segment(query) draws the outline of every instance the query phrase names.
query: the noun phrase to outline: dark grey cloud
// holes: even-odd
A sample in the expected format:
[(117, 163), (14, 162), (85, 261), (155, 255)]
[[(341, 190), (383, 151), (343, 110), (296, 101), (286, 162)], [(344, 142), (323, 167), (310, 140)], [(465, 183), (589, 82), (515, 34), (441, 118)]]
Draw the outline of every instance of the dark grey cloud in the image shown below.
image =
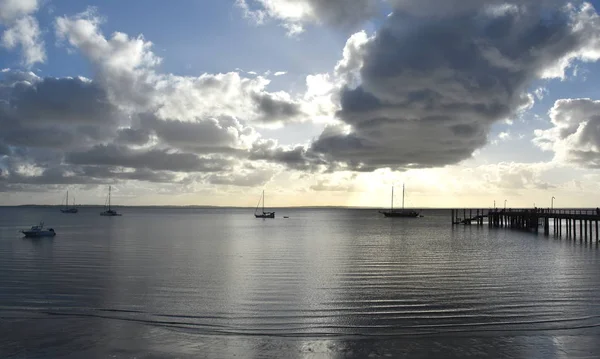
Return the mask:
[(304, 146), (296, 146), (292, 148), (284, 148), (279, 146), (272, 140), (254, 142), (248, 158), (253, 161), (260, 160), (286, 165), (288, 167), (297, 170), (306, 170), (315, 171), (319, 169), (321, 165), (326, 165), (327, 163), (319, 158), (319, 156), (314, 153), (309, 153)]
[(117, 131), (117, 135), (116, 142), (122, 144), (135, 145), (139, 145), (139, 146), (147, 144), (150, 140), (151, 133), (148, 129), (142, 128), (138, 129), (128, 128), (122, 128)]
[(2, 138), (5, 143), (14, 146), (34, 147), (43, 148), (51, 148), (60, 149), (70, 147), (78, 141), (77, 134), (69, 130), (50, 126), (46, 127), (29, 128), (15, 123), (11, 128), (3, 128), (3, 133)]
[(168, 171), (158, 171), (146, 169), (137, 169), (129, 171), (124, 171), (118, 167), (94, 166), (82, 166), (77, 171), (78, 174), (85, 178), (99, 179), (104, 181), (109, 180), (132, 180), (161, 183), (172, 183), (179, 182), (175, 173)]
[(7, 186), (18, 185), (22, 184), (27, 185), (63, 185), (87, 183), (88, 184), (98, 184), (106, 182), (101, 180), (87, 176), (83, 176), (69, 172), (68, 167), (64, 166), (49, 168), (43, 170), (41, 174), (33, 174), (27, 175), (16, 172), (10, 172), (4, 177), (0, 177), (0, 182)]
[(204, 154), (209, 153), (235, 153), (241, 145), (242, 137), (252, 135), (254, 131), (253, 129), (242, 125), (234, 118), (224, 116), (217, 118), (198, 119), (194, 122), (171, 119), (162, 120), (152, 115), (147, 114), (140, 117), (140, 126), (155, 133), (158, 138), (167, 145), (196, 153)]
[(371, 0), (306, 0), (313, 10), (314, 16), (318, 17), (319, 22), (345, 27), (353, 27), (360, 24), (376, 14), (378, 7), (377, 1)]
[(22, 122), (37, 123), (42, 122), (74, 125), (85, 124), (101, 124), (108, 125), (118, 120), (118, 110), (109, 102), (105, 91), (92, 81), (79, 78), (45, 78), (31, 85), (17, 84), (11, 97), (11, 107), (14, 111), (14, 116), (19, 118)]
[(65, 185), (83, 185), (94, 186), (114, 183), (116, 181), (138, 181), (160, 183), (183, 183), (182, 179), (177, 177), (173, 172), (165, 171), (158, 171), (143, 169), (137, 169), (129, 171), (124, 171), (117, 167), (93, 166), (80, 166), (82, 167), (61, 165), (57, 167), (48, 168), (39, 174), (26, 175), (15, 172), (9, 172), (0, 168), (0, 192), (14, 191), (43, 192), (50, 189), (57, 190), (62, 190)]
[(558, 62), (592, 44), (589, 39), (600, 35), (600, 25), (596, 19), (580, 13), (549, 9), (537, 10), (537, 5), (526, 8), (523, 2), (519, 11), (506, 10), (491, 12), (478, 9), (440, 18), (416, 20), (398, 13), (389, 17), (385, 25), (364, 47), (360, 76), (362, 82), (357, 88), (345, 88), (341, 91), (339, 119), (351, 126), (351, 132), (328, 129), (311, 146), (309, 153), (317, 154), (331, 163), (358, 170), (371, 170), (384, 167), (399, 169), (442, 166), (459, 162), (470, 157), (475, 150), (485, 145), (490, 128), (495, 123), (512, 116), (519, 110), (529, 105), (531, 101), (526, 92), (531, 83)]
[(434, 0), (389, 0), (395, 11), (421, 17), (446, 17), (451, 14), (463, 13), (486, 8), (490, 11), (501, 11), (511, 6), (515, 7), (513, 11), (518, 11), (518, 7), (524, 6), (528, 7), (557, 6), (566, 4), (564, 0), (513, 0), (509, 1), (505, 0), (448, 0), (444, 1)]
[(273, 122), (289, 122), (302, 114), (299, 104), (291, 101), (277, 98), (272, 94), (268, 93), (254, 93), (250, 96), (256, 105), (259, 116), (257, 121), (266, 123)]
[[(81, 78), (40, 78), (31, 73), (7, 71), (0, 74), (0, 167), (3, 171), (2, 181), (4, 188), (29, 188), (45, 185), (86, 184), (94, 185), (116, 180), (133, 180), (153, 182), (175, 182), (186, 176), (175, 172), (200, 172), (217, 173), (230, 171), (232, 160), (214, 154), (227, 154), (235, 156), (248, 156), (238, 149), (244, 136), (253, 135), (253, 130), (242, 125), (233, 118), (206, 119), (193, 122), (185, 122), (174, 120), (163, 120), (151, 114), (129, 116), (111, 104), (105, 91), (94, 82)], [(137, 150), (135, 146), (145, 146)], [(30, 168), (23, 173), (23, 168)]]
[(119, 122), (123, 116), (115, 107), (108, 102), (105, 92), (90, 81), (79, 78), (65, 78), (61, 79), (49, 78), (40, 79), (29, 73), (19, 73), (5, 72), (0, 84), (2, 95), (0, 103), (0, 143), (23, 147), (33, 147), (53, 149), (67, 149), (77, 147), (83, 147), (106, 140), (113, 136)]
[(10, 155), (11, 153), (10, 149), (6, 144), (0, 143), (0, 157), (3, 156)]
[(125, 146), (111, 145), (98, 145), (87, 151), (81, 152), (68, 153), (64, 158), (67, 163), (79, 165), (91, 165), (118, 166), (139, 169), (192, 172), (213, 172), (222, 171), (228, 169), (230, 165), (229, 160), (210, 158), (203, 158), (191, 153), (183, 153), (160, 149), (140, 150), (134, 150)]

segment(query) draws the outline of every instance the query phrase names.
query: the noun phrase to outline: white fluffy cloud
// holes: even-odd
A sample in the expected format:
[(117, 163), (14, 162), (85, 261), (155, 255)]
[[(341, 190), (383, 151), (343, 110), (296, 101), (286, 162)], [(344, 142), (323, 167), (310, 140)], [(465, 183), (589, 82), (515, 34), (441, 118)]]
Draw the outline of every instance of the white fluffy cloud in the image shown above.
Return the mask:
[(589, 99), (562, 99), (556, 101), (549, 113), (552, 125), (551, 129), (543, 130), (536, 130), (534, 142), (543, 150), (554, 151), (556, 162), (594, 169), (600, 168), (600, 102)]
[(245, 121), (261, 123), (288, 122), (307, 120), (307, 115), (303, 110), (303, 105), (284, 92), (271, 93), (266, 90), (271, 80), (261, 76), (243, 77), (237, 72), (221, 74), (206, 74), (196, 77), (190, 77), (159, 73), (154, 69), (162, 60), (152, 52), (152, 43), (140, 36), (132, 38), (123, 33), (117, 32), (107, 39), (100, 30), (101, 20), (92, 10), (73, 17), (59, 17), (56, 22), (57, 35), (82, 52), (93, 64), (97, 72), (96, 78), (106, 89), (112, 101), (131, 111), (152, 111), (164, 118), (175, 118), (182, 121), (193, 121), (197, 118), (228, 116), (239, 118)]
[(257, 125), (310, 120), (309, 111), (315, 111), (303, 97), (296, 98), (285, 92), (268, 92), (269, 78), (260, 76), (243, 77), (240, 73), (204, 74), (196, 77), (182, 76), (158, 72), (157, 67), (162, 60), (152, 52), (152, 44), (141, 36), (134, 37), (118, 32), (106, 37), (101, 30), (102, 20), (91, 10), (74, 16), (56, 18), (56, 34), (64, 44), (81, 53), (94, 67), (93, 79), (75, 78), (41, 78), (33, 74), (9, 70), (2, 72), (0, 79), (0, 167), (3, 173), (1, 186), (3, 190), (46, 184), (103, 183), (112, 179), (157, 182), (187, 182), (196, 180), (214, 184), (218, 183), (243, 186), (261, 184), (286, 165), (294, 167), (298, 161), (298, 150), (270, 146), (265, 153), (258, 144), (263, 142), (276, 143), (261, 138)]
[(26, 15), (30, 14), (34, 12), (38, 9), (38, 0), (0, 0), (0, 22), (5, 24), (10, 23)]
[(10, 50), (19, 46), (22, 48), (23, 56), (23, 64), (28, 67), (29, 67), (36, 63), (43, 63), (46, 59), (44, 44), (41, 38), (40, 30), (37, 22), (32, 16), (25, 16), (15, 21), (16, 22), (2, 34), (2, 45)]
[(19, 47), (22, 49), (23, 65), (30, 67), (36, 63), (43, 63), (46, 59), (46, 55), (42, 38), (38, 22), (31, 14), (38, 10), (38, 0), (0, 0), (0, 25), (6, 27), (1, 37), (1, 45), (8, 49), (13, 49)]

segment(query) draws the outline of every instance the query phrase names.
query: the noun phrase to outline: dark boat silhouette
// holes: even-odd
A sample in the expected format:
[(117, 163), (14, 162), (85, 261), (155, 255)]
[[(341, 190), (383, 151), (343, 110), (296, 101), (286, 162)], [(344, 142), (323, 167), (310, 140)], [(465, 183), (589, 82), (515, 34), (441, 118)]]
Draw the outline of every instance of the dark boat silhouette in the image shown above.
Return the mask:
[(394, 188), (392, 185), (391, 206), (389, 211), (378, 211), (386, 217), (396, 218), (398, 217), (409, 218), (415, 218), (420, 216), (420, 213), (418, 211), (406, 209), (404, 207), (404, 201), (405, 189), (403, 183), (402, 204), (402, 209), (394, 209), (393, 205), (394, 203)]
[[(264, 190), (263, 190), (261, 199), (259, 200), (259, 203), (258, 203), (254, 214), (256, 219), (257, 218), (275, 218), (275, 212), (265, 212), (264, 207)], [(257, 213), (257, 211), (261, 203), (261, 201), (262, 199), (262, 213)]]
[(69, 207), (68, 201), (69, 197), (68, 195), (68, 191), (67, 190), (66, 197), (65, 208), (60, 209), (61, 212), (64, 213), (69, 213), (71, 214), (78, 213), (78, 209), (75, 206), (75, 202), (73, 198), (73, 207)]
[(109, 186), (109, 192), (107, 200), (107, 207), (105, 204), (105, 211), (101, 212), (100, 215), (103, 216), (120, 216), (122, 215), (112, 209), (111, 208), (111, 186)]

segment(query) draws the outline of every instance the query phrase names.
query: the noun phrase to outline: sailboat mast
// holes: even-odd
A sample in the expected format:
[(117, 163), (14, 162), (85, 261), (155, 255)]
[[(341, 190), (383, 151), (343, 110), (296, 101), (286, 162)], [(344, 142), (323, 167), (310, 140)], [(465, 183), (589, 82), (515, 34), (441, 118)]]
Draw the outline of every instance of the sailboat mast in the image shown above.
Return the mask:
[(66, 199), (65, 208), (68, 208), (68, 192), (67, 190)]
[(405, 186), (403, 182), (403, 188), (402, 203), (402, 209), (404, 209), (404, 202)]
[(111, 206), (111, 186), (109, 186), (109, 192), (108, 205), (108, 209), (110, 212)]
[(392, 185), (391, 200), (391, 206), (390, 210), (393, 211), (393, 207), (394, 193), (394, 188)]
[(265, 213), (264, 210), (265, 205), (264, 196), (264, 189), (262, 195), (263, 199), (262, 204), (263, 202), (262, 210), (263, 214)]

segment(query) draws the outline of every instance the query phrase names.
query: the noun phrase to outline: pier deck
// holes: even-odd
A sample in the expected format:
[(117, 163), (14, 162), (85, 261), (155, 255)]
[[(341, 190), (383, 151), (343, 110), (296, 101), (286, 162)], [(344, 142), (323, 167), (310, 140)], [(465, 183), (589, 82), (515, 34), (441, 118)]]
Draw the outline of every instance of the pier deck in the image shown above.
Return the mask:
[[(490, 209), (486, 210), (482, 209), (452, 209), (452, 225), (470, 225), (475, 224), (480, 226), (484, 226), (484, 219), (487, 219), (487, 223), (490, 228), (508, 228), (532, 231), (538, 233), (542, 227), (544, 235), (549, 235), (551, 226), (555, 236), (563, 237), (563, 233), (568, 238), (584, 240), (593, 240), (600, 241), (599, 230), (600, 213), (595, 210), (585, 209)], [(459, 217), (462, 210), (463, 217)]]

